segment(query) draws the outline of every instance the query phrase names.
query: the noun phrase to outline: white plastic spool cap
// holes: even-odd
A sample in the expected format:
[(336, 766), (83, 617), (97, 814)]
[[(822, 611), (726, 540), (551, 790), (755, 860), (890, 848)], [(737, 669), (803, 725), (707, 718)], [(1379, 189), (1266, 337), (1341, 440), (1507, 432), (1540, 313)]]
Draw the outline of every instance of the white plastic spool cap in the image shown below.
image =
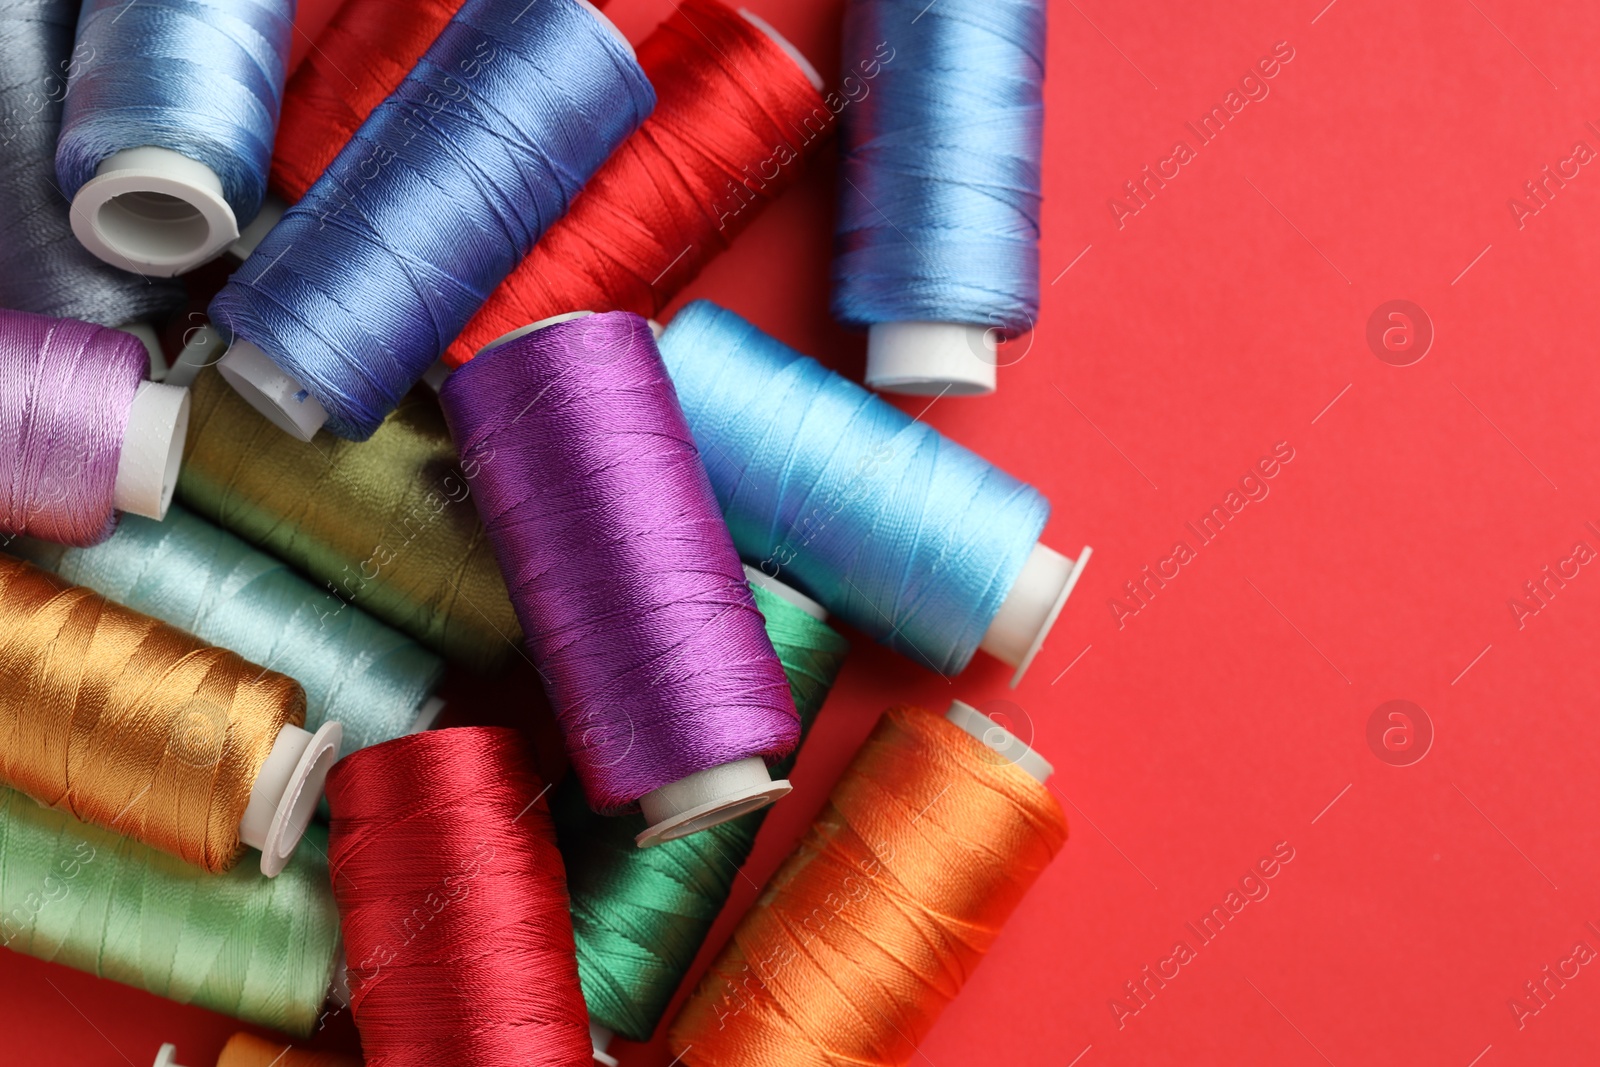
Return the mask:
[(176, 1046), (171, 1043), (164, 1043), (158, 1051), (153, 1067), (182, 1067), (176, 1059)]
[(184, 346), (177, 358), (168, 370), (164, 380), (166, 384), (177, 387), (190, 387), (200, 370), (217, 363), (227, 347), (222, 335), (208, 323), (192, 329), (186, 333)]
[(164, 518), (170, 504), (179, 473), (190, 413), (190, 397), (186, 389), (150, 382), (139, 382), (130, 408), (113, 488), (114, 509), (160, 520)]
[(594, 312), (587, 310), (579, 310), (551, 316), (508, 332), (481, 347), (474, 356), (481, 355), (514, 340), (551, 325), (593, 315)]
[(210, 167), (169, 149), (149, 146), (115, 152), (100, 163), (94, 176), (77, 191), (69, 211), (72, 229), (81, 244), (100, 259), (115, 266), (142, 274), (161, 276), (179, 275), (216, 257), (240, 236), (237, 220), (223, 195), (221, 181)]
[(338, 756), (342, 735), (342, 724), (328, 721), (315, 734), (290, 724), (281, 729), (269, 755), (254, 783), (240, 829), (242, 843), (261, 851), (261, 871), (268, 877), (275, 877), (283, 870), (299, 842), (322, 796), (324, 781)]
[(705, 830), (771, 804), (789, 793), (792, 788), (788, 780), (772, 780), (763, 757), (753, 756), (712, 767), (663, 786), (640, 798), (641, 808), (649, 826), (635, 837), (638, 847), (649, 847)]
[(279, 428), (301, 441), (310, 442), (329, 417), (321, 403), (256, 345), (242, 338), (235, 340), (218, 363), (218, 369), (228, 383), (256, 410)]
[(607, 1049), (614, 1036), (613, 1032), (603, 1025), (591, 1019), (589, 1025), (589, 1030), (591, 1039), (593, 1060), (605, 1067), (618, 1067), (619, 1061), (614, 1057), (608, 1054)]
[(945, 717), (1008, 762), (1012, 762), (1043, 785), (1054, 772), (1053, 766), (1024, 742), (1002, 726), (970, 705), (955, 699)]
[(980, 642), (981, 649), (1017, 670), (1010, 682), (1012, 689), (1017, 686), (1044, 642), (1092, 554), (1092, 549), (1085, 545), (1076, 561), (1040, 543), (1036, 543), (1017, 578)]
[(824, 84), (821, 75), (804, 55), (786, 38), (767, 22), (747, 9), (740, 7), (738, 13), (768, 36), (776, 45), (790, 57), (804, 74), (815, 90), (821, 92)]
[(336, 952), (331, 966), (328, 1001), (343, 1009), (349, 1008), (351, 1003), (351, 992), (349, 982), (349, 972), (347, 960), (342, 943)]
[(441, 359), (434, 362), (422, 376), (422, 381), (436, 394), (441, 390), (444, 383), (453, 371), (452, 367)]
[(752, 585), (761, 587), (800, 609), (813, 618), (819, 621), (826, 621), (827, 616), (826, 607), (785, 583), (747, 564), (743, 564), (743, 568), (747, 581)]
[(996, 345), (992, 329), (984, 326), (924, 321), (873, 324), (869, 329), (865, 383), (874, 390), (911, 395), (977, 396), (992, 393), (996, 387)]
[(445, 700), (436, 696), (430, 696), (422, 704), (416, 717), (407, 733), (414, 734), (430, 731), (434, 727), (447, 704)]
[(264, 199), (261, 208), (255, 218), (242, 230), (237, 239), (230, 244), (227, 250), (228, 254), (241, 262), (247, 259), (255, 250), (268, 233), (276, 226), (288, 209), (289, 205), (277, 196), (269, 193)]

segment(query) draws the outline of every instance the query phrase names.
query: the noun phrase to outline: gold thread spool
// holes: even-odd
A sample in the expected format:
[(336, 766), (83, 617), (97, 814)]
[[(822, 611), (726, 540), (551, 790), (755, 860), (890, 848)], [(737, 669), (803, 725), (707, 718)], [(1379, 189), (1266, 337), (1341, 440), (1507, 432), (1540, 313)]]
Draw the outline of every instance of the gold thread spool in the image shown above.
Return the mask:
[(958, 701), (945, 719), (918, 708), (896, 707), (886, 712), (836, 786), (827, 804), (735, 931), (670, 1029), (670, 1049), (692, 1067), (814, 1067), (818, 1064), (899, 1067), (915, 1059), (917, 1046), (984, 956), (1014, 908), (1067, 838), (1061, 807), (1043, 784), (1050, 765), (1009, 732)]
[[(0, 779), (44, 804), (218, 874), (232, 866), (245, 848), (241, 833), (256, 785), (281, 739), (304, 723), (305, 695), (298, 683), (160, 622), (17, 560), (0, 556)], [(314, 804), (321, 777), (305, 785)], [(277, 856), (263, 853), (263, 869)]]
[[(284, 1043), (267, 1040), (245, 1032), (239, 1032), (232, 1036), (218, 1055), (215, 1067), (360, 1067), (360, 1060), (338, 1053), (301, 1050)], [(153, 1067), (183, 1067), (176, 1060), (176, 1047), (170, 1043), (161, 1046)]]

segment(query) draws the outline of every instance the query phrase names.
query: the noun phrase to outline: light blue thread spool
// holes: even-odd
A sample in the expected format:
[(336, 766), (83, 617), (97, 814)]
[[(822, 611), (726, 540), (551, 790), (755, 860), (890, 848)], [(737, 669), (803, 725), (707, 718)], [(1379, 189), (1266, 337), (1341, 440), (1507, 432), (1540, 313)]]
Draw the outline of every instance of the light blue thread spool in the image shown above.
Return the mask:
[(1011, 337), (1032, 329), (1039, 305), (1038, 253), (1046, 15), (1046, 0), (848, 0), (844, 22), (843, 70), (865, 88), (841, 113), (841, 174), (834, 268), (833, 314), (846, 325), (869, 329), (867, 384), (903, 394), (987, 394), (996, 387), (996, 335)]
[(1038, 542), (1050, 507), (1040, 493), (864, 389), (778, 342), (733, 313), (704, 300), (686, 306), (670, 323), (659, 345), (737, 547), (747, 561), (805, 591), (842, 619), (927, 667), (947, 675), (961, 671), (979, 647), (1017, 669), (1014, 686), (1038, 651), (1091, 553), (1086, 547), (1075, 562)]
[(328, 721), (343, 723), (346, 753), (424, 727), (443, 705), (431, 696), (443, 672), (443, 661), (397, 632), (328, 594), (235, 536), (175, 506), (164, 523), (126, 515), (109, 541), (89, 549), (71, 549), (34, 540), (21, 540), (10, 548), (14, 553), (124, 605), (167, 622), (300, 682), (307, 694), (306, 730), (315, 731)]
[(125, 269), (156, 275), (180, 274), (220, 254), (256, 214), (262, 201), (286, 76), (295, 0), (85, 0), (77, 31), (78, 62), (68, 88), (55, 164), (64, 191), (72, 200), (71, 222), (79, 241), (100, 259)]

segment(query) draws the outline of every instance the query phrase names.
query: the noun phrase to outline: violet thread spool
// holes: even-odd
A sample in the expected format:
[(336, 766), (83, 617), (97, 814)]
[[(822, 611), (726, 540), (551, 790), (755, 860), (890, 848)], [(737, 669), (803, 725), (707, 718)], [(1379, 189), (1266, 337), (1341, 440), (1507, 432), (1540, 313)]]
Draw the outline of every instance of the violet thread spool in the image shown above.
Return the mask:
[(0, 309), (0, 472), (5, 488), (0, 494), (0, 531), (13, 535), (26, 534), (81, 548), (105, 539), (115, 526), (115, 512), (126, 511), (160, 520), (173, 499), (191, 405), (187, 390), (147, 381), (150, 355), (142, 342), (130, 333), (77, 321)]
[(562, 727), (570, 757), (592, 807), (607, 815), (641, 809), (650, 825), (637, 839), (642, 846), (694, 833), (770, 803), (790, 791), (787, 781), (772, 781), (765, 766), (797, 745), (800, 726), (789, 691), (647, 321), (628, 312), (575, 313), (544, 320), (501, 338), (446, 380), (440, 398), (459, 451), (481, 465), (474, 498), (505, 577), (534, 663), (540, 671)]

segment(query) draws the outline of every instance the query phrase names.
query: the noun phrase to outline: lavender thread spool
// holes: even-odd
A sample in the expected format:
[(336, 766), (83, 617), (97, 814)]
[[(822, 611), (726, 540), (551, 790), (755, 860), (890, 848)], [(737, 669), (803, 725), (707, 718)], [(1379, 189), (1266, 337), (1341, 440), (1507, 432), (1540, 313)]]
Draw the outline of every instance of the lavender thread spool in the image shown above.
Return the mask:
[(543, 676), (590, 804), (606, 814), (641, 808), (650, 825), (638, 838), (642, 846), (684, 836), (764, 806), (790, 791), (787, 781), (772, 781), (764, 763), (794, 749), (800, 727), (789, 692), (649, 327), (635, 314), (579, 312), (542, 321), (495, 341), (445, 382), (440, 398), (459, 451), (479, 463), (477, 502), (522, 624), (530, 654)]
[(156, 519), (164, 517), (175, 487), (189, 415), (188, 390), (145, 381), (150, 355), (139, 338), (122, 331), (71, 320), (0, 309), (0, 480), (0, 530), (82, 547), (104, 540), (114, 526), (114, 511), (128, 511)]

